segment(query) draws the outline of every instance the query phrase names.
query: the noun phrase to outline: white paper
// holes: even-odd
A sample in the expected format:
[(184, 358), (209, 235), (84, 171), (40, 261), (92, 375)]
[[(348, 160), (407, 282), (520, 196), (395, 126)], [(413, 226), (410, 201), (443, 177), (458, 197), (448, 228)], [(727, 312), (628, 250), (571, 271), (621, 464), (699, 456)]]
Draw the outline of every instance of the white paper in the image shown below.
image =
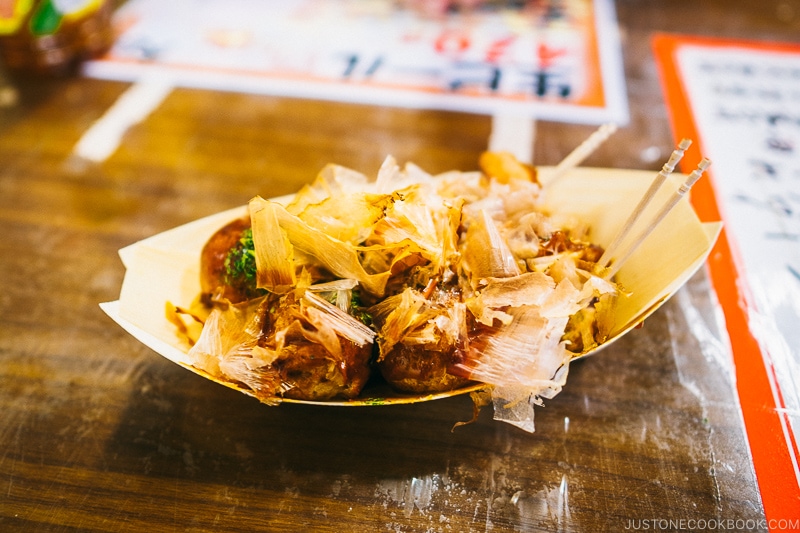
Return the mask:
[(608, 122), (627, 123), (628, 111), (616, 18), (612, 0), (570, 0), (534, 2), (526, 8), (494, 6), (464, 14), (449, 14), (442, 18), (427, 18), (390, 0), (209, 0), (129, 0), (116, 12), (115, 25), (120, 35), (107, 57), (85, 63), (84, 71), (88, 76), (134, 81), (158, 68), (186, 86), (405, 107), (444, 109), (489, 114), (516, 114), (534, 118), (593, 124)]
[[(711, 48), (686, 45), (679, 50), (678, 62), (705, 155), (714, 161), (711, 173), (720, 208), (747, 286), (742, 288), (749, 303), (751, 329), (761, 345), (777, 405), (786, 411), (784, 420), (788, 449), (793, 450), (788, 433), (793, 431), (795, 442), (800, 440), (800, 278), (800, 55), (740, 48)], [(800, 478), (797, 461), (794, 456), (795, 474)]]

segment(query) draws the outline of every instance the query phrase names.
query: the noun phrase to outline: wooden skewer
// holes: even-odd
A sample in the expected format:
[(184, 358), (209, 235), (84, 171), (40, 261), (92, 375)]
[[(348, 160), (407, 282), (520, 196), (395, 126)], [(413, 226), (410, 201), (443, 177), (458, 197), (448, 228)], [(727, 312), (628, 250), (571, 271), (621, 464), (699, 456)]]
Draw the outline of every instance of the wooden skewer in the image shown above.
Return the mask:
[(672, 172), (691, 144), (691, 140), (683, 139), (672, 153), (669, 159), (663, 166), (661, 170), (656, 176), (650, 186), (633, 211), (623, 226), (618, 232), (612, 242), (606, 249), (596, 265), (595, 270), (598, 271), (606, 267), (611, 258), (644, 211), (667, 178)]
[(643, 229), (621, 257), (613, 262), (612, 267), (602, 276), (606, 279), (609, 279), (617, 273), (624, 263), (638, 247), (660, 223), (697, 181), (711, 164), (710, 160), (704, 158), (697, 167), (663, 205), (650, 224)]
[(591, 135), (562, 160), (556, 167), (549, 183), (551, 184), (572, 169), (577, 166), (591, 154), (617, 130), (617, 126), (611, 122), (603, 125)]

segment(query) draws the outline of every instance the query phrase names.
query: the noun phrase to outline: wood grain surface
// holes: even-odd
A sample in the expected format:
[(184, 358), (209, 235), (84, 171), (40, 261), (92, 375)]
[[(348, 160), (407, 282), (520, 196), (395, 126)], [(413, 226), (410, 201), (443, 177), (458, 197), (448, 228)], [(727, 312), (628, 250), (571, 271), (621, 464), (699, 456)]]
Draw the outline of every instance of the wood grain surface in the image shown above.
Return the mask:
[[(763, 519), (737, 404), (724, 365), (707, 359), (687, 323), (687, 309), (697, 311), (714, 334), (713, 303), (702, 271), (647, 323), (598, 355), (573, 365), (565, 391), (536, 411), (536, 433), (530, 434), (493, 421), (488, 407), (475, 423), (450, 431), (455, 422), (469, 419), (473, 410), (468, 396), (408, 406), (341, 408), (288, 405), (269, 407), (177, 367), (136, 342), (104, 315), (97, 304), (117, 298), (124, 270), (116, 250), (140, 239), (200, 217), (243, 204), (256, 193), (268, 197), (295, 192), (329, 161), (374, 174), (387, 153), (433, 172), (474, 168), (491, 132), (487, 116), (387, 108), (176, 88), (148, 119), (130, 129), (112, 157), (97, 166), (76, 161), (69, 155), (80, 137), (126, 89), (128, 84), (77, 78), (48, 79), (8, 75), (5, 81), (18, 90), (19, 102), (0, 109), (0, 531), (324, 531), (460, 532), (471, 531), (619, 531), (653, 519)], [(631, 121), (585, 163), (592, 166), (658, 169), (674, 145), (649, 44), (654, 31), (792, 41), (800, 34), (800, 6), (792, 2), (618, 0), (616, 5), (622, 36)], [(534, 150), (536, 164), (555, 164), (592, 132), (594, 127), (538, 122)]]

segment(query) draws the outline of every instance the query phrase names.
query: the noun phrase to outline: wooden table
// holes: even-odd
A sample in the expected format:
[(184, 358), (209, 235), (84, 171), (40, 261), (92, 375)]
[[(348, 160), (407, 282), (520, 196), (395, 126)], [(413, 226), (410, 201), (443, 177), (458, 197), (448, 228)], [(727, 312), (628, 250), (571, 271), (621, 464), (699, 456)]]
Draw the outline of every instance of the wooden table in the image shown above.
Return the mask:
[[(473, 168), (490, 135), (490, 118), (457, 113), (403, 110), (177, 88), (146, 121), (130, 129), (114, 156), (99, 165), (77, 164), (69, 155), (81, 135), (125, 90), (128, 84), (77, 78), (45, 79), (15, 77), (20, 100), (0, 113), (0, 531), (607, 531), (679, 528), (679, 520), (743, 520), (763, 531), (763, 514), (738, 409), (725, 364), (709, 358), (687, 323), (687, 312), (699, 312), (709, 335), (716, 339), (713, 303), (703, 271), (640, 328), (596, 356), (572, 365), (566, 390), (537, 411), (534, 435), (494, 421), (486, 408), (476, 423), (450, 431), (454, 423), (472, 416), (468, 396), (406, 406), (338, 408), (291, 405), (271, 407), (181, 369), (138, 343), (104, 315), (97, 304), (117, 298), (124, 270), (116, 250), (135, 241), (202, 216), (246, 203), (252, 195), (273, 196), (294, 192), (329, 161), (373, 173), (387, 153), (433, 172)], [(586, 162), (594, 166), (658, 169), (673, 144), (650, 47), (653, 31), (672, 31), (731, 37), (795, 40), (800, 32), (800, 8), (791, 2), (617, 1), (632, 121)], [(536, 164), (555, 164), (595, 128), (539, 122), (534, 150)]]

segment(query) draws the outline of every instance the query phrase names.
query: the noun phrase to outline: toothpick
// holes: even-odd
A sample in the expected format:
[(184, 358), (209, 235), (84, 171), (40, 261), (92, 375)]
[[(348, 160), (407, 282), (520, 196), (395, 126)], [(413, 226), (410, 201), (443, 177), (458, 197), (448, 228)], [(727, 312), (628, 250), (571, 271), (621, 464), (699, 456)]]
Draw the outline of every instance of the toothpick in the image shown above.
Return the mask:
[(620, 245), (654, 197), (667, 178), (673, 171), (691, 144), (692, 140), (683, 139), (672, 153), (669, 159), (663, 166), (623, 226), (618, 232), (612, 242), (606, 249), (594, 268), (598, 270), (605, 268), (607, 264)]
[(582, 143), (569, 154), (557, 165), (549, 182), (551, 184), (572, 169), (577, 166), (590, 155), (617, 130), (617, 126), (611, 122), (603, 125), (593, 133)]
[(663, 205), (650, 224), (643, 229), (626, 251), (623, 256), (614, 261), (610, 269), (602, 276), (606, 279), (611, 279), (620, 269), (624, 263), (659, 224), (698, 180), (711, 163), (708, 159), (704, 158), (693, 172), (688, 176), (686, 180), (670, 197)]

